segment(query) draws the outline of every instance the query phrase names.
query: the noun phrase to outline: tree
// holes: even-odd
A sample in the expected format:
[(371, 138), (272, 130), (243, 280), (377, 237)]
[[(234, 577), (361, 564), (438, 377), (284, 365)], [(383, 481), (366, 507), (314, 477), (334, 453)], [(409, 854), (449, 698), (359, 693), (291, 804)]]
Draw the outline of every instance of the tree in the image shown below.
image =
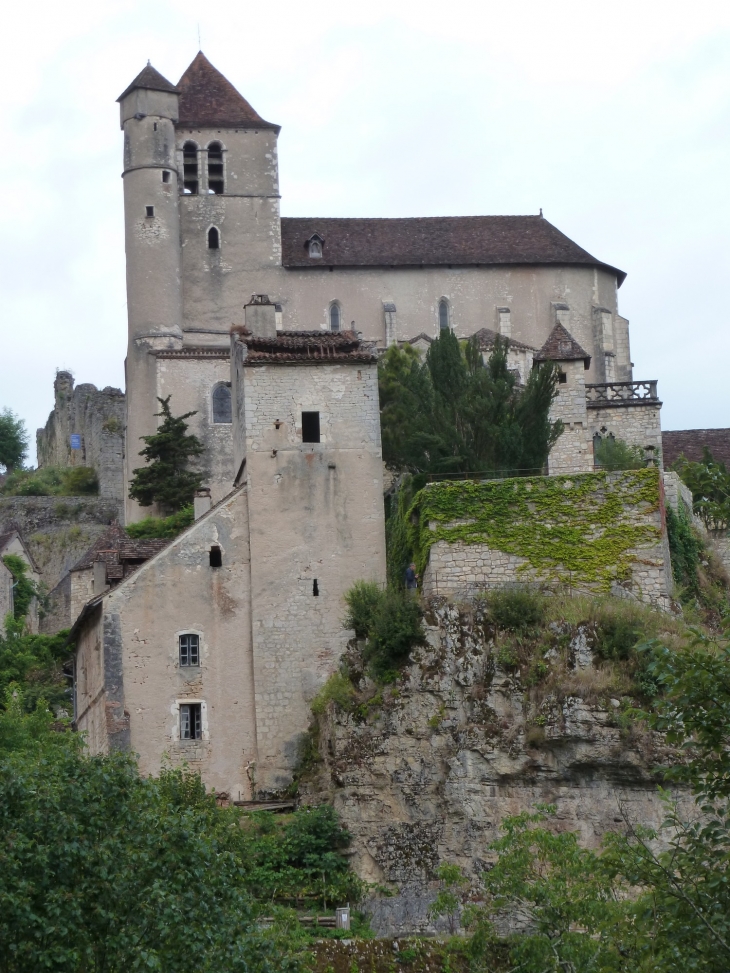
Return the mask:
[(7, 408), (0, 411), (0, 468), (6, 472), (11, 472), (15, 469), (22, 466), (28, 451), (29, 437), (24, 422)]
[(178, 417), (172, 415), (169, 404), (171, 395), (164, 399), (158, 397), (162, 411), (154, 415), (163, 419), (156, 433), (141, 437), (147, 445), (139, 454), (148, 460), (148, 465), (134, 470), (128, 497), (138, 501), (143, 507), (157, 503), (167, 511), (172, 512), (191, 504), (195, 491), (202, 485), (204, 475), (188, 470), (189, 460), (202, 454), (205, 448), (196, 436), (187, 434), (186, 419), (196, 414), (194, 410)]
[(451, 331), (444, 331), (429, 349), (424, 363), (412, 349), (389, 348), (379, 368), (383, 454), (388, 466), (399, 471), (440, 473), (541, 472), (551, 448), (562, 431), (562, 422), (551, 422), (548, 411), (557, 394), (557, 369), (547, 364), (532, 372), (524, 387), (519, 387), (516, 375), (508, 367), (508, 342), (498, 338), (486, 366), (474, 338), (462, 346)]
[(692, 492), (694, 510), (702, 520), (707, 528), (713, 530), (722, 530), (730, 526), (730, 475), (724, 463), (714, 459), (709, 449), (704, 447), (702, 460), (698, 462), (689, 462), (683, 457), (675, 464), (675, 468), (684, 482)]

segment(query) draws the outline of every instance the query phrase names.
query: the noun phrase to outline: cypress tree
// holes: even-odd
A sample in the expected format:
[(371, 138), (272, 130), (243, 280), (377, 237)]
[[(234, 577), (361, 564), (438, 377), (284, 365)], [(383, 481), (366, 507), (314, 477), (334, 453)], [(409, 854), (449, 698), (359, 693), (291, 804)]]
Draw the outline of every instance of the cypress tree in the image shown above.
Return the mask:
[(156, 433), (141, 437), (147, 445), (139, 454), (148, 460), (148, 465), (134, 470), (128, 497), (139, 502), (143, 507), (158, 503), (166, 512), (173, 512), (191, 503), (195, 492), (202, 486), (203, 474), (188, 469), (189, 460), (202, 454), (205, 450), (197, 436), (187, 434), (188, 425), (185, 420), (197, 413), (193, 411), (177, 417), (172, 415), (169, 404), (171, 395), (164, 399), (158, 398), (162, 411), (154, 415), (163, 419)]

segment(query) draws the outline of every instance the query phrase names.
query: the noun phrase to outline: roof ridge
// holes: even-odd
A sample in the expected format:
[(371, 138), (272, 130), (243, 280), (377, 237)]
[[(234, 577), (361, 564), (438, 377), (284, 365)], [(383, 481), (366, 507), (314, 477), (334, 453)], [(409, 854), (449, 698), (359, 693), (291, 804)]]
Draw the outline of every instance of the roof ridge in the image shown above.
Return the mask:
[(542, 348), (534, 356), (534, 360), (539, 361), (551, 360), (556, 361), (584, 360), (590, 362), (591, 357), (561, 323), (557, 321)]

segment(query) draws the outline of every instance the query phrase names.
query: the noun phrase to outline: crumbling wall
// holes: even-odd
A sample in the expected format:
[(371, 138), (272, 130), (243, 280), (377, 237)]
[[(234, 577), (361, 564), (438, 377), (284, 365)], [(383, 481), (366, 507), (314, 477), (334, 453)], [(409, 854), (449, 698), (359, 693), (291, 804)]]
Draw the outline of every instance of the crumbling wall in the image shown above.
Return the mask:
[[(59, 467), (90, 466), (97, 472), (100, 497), (123, 500), (123, 475), (125, 408), (125, 397), (121, 390), (109, 386), (100, 391), (93, 384), (82, 384), (74, 388), (74, 378), (69, 372), (59, 371), (54, 382), (54, 407), (44, 428), (38, 430), (36, 436), (39, 467), (55, 466)], [(72, 434), (79, 435), (81, 449), (71, 449), (70, 438)]]

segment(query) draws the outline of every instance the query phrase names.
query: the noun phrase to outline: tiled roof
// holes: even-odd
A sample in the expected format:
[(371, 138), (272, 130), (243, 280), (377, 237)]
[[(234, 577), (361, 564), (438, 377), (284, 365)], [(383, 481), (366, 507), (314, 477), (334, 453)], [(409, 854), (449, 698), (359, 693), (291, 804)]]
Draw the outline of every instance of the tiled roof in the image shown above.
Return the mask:
[(238, 334), (247, 347), (246, 364), (287, 363), (309, 363), (364, 362), (372, 364), (376, 359), (372, 349), (365, 348), (355, 332), (351, 331), (331, 332), (322, 331), (280, 332), (273, 338), (252, 335), (243, 326), (233, 326), (232, 331)]
[(185, 128), (210, 127), (272, 129), (278, 133), (280, 126), (265, 121), (240, 94), (234, 87), (208, 60), (200, 51), (177, 83), (180, 94), (179, 109), (179, 126)]
[[(548, 264), (597, 266), (617, 275), (619, 286), (625, 278), (625, 273), (598, 260), (571, 240), (542, 216), (473, 216), (381, 219), (339, 218), (281, 218), (282, 264), (287, 267), (449, 265), (533, 265)], [(322, 258), (309, 258), (307, 242), (315, 233), (325, 240)]]
[(433, 343), (434, 339), (423, 331), (414, 337), (401, 340), (397, 343), (400, 345), (410, 344), (412, 345), (421, 342), (425, 342), (429, 345)]
[(162, 76), (148, 61), (147, 65), (137, 76), (119, 97), (116, 101), (120, 102), (132, 91), (137, 88), (162, 91), (177, 92), (178, 88)]
[(703, 449), (706, 445), (715, 460), (725, 463), (726, 467), (730, 470), (730, 429), (726, 428), (700, 429), (669, 431), (662, 431), (662, 448), (665, 467), (670, 467), (682, 454), (688, 461), (700, 461), (703, 456)]
[(169, 542), (165, 539), (131, 539), (119, 524), (114, 523), (96, 539), (94, 543), (71, 569), (72, 571), (83, 570), (92, 568), (95, 561), (100, 560), (109, 562), (146, 560), (153, 556)]
[[(494, 330), (487, 328), (482, 328), (473, 335), (478, 341), (480, 350), (484, 351), (489, 350), (494, 347), (495, 342), (498, 337), (504, 337)], [(518, 341), (510, 337), (508, 340), (509, 347), (519, 350), (536, 352), (536, 348)]]
[(534, 356), (534, 361), (544, 361), (549, 360), (558, 361), (582, 360), (590, 364), (590, 357), (574, 338), (570, 334), (561, 323), (556, 323), (547, 340), (540, 350)]

